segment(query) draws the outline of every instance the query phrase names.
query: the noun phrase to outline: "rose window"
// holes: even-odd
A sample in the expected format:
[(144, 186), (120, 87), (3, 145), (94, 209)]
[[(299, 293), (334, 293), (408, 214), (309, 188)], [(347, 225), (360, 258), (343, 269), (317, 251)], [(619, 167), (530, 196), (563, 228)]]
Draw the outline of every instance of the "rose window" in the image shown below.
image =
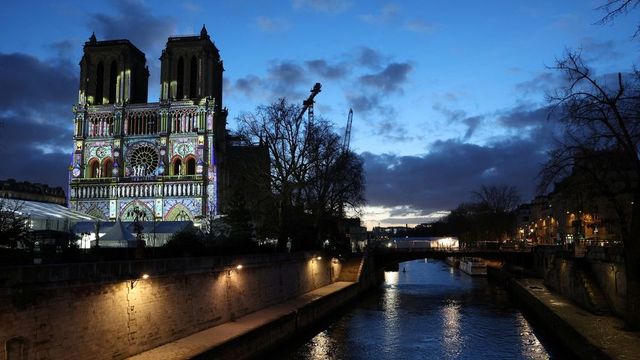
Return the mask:
[(148, 145), (144, 145), (136, 148), (131, 154), (129, 163), (132, 170), (132, 176), (143, 176), (152, 175), (156, 169), (158, 165), (158, 154), (156, 150), (153, 146)]

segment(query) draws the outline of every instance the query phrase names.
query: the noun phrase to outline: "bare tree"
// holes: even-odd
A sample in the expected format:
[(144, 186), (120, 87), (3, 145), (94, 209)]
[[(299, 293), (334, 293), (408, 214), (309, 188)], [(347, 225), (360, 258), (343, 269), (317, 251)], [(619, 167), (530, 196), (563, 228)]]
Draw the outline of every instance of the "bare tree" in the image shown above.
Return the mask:
[(335, 133), (331, 125), (323, 119), (316, 122), (310, 131), (308, 153), (308, 167), (304, 189), (306, 206), (314, 213), (314, 224), (318, 242), (324, 237), (323, 231), (322, 220), (328, 217), (332, 218), (344, 216), (345, 206), (356, 211), (364, 202), (364, 191), (365, 183), (362, 159), (354, 153), (343, 148), (340, 136)]
[(320, 230), (321, 221), (325, 215), (335, 216), (337, 209), (342, 209), (345, 204), (358, 206), (363, 202), (364, 180), (361, 158), (348, 151), (342, 151), (340, 138), (334, 131), (329, 122), (318, 118), (312, 125), (304, 117), (300, 117), (300, 106), (288, 103), (284, 98), (272, 104), (258, 107), (255, 112), (242, 114), (238, 119), (240, 126), (240, 134), (249, 142), (262, 144), (268, 148), (270, 161), (269, 182), (278, 210), (278, 219), (279, 247), (283, 249), (289, 237), (293, 235), (293, 226), (299, 226), (292, 218), (302, 221), (307, 213), (313, 216), (313, 225), (317, 235)]
[(495, 213), (506, 213), (514, 210), (519, 203), (519, 197), (517, 189), (513, 186), (502, 185), (500, 186), (495, 185), (487, 186), (483, 185), (479, 190), (474, 192), (474, 196), (477, 204), (485, 208), (490, 212)]
[[(621, 15), (625, 15), (634, 10), (640, 5), (640, 0), (607, 0), (605, 4), (596, 9), (605, 12), (605, 15), (600, 19), (599, 24), (603, 24), (611, 22), (616, 18)], [(639, 24), (636, 30), (633, 35), (634, 39), (640, 36), (640, 26)]]
[(585, 191), (609, 201), (618, 214), (618, 223), (624, 248), (627, 283), (627, 324), (637, 327), (640, 322), (640, 189), (637, 182), (640, 178), (640, 73), (618, 74), (612, 80), (597, 79), (583, 62), (579, 54), (569, 52), (563, 59), (559, 60), (554, 68), (564, 74), (567, 80), (567, 84), (548, 96), (553, 105), (551, 114), (559, 118), (565, 131), (565, 137), (558, 141), (557, 147), (550, 152), (548, 161), (541, 172), (541, 189), (547, 188), (557, 180), (570, 179), (574, 187), (579, 185)]
[(26, 247), (30, 247), (29, 234), (29, 217), (23, 213), (23, 207), (22, 203), (18, 201), (5, 199), (0, 199), (0, 245), (8, 247), (13, 249), (19, 246)]

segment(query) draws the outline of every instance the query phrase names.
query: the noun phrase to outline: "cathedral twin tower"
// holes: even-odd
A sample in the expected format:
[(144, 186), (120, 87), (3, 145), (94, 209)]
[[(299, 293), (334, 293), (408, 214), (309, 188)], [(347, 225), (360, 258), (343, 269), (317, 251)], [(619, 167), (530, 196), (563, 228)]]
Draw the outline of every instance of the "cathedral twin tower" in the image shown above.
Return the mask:
[(170, 37), (161, 56), (161, 83), (160, 102), (147, 104), (147, 95), (149, 74), (144, 54), (127, 40), (97, 41), (94, 34), (84, 46), (84, 54), (80, 63), (80, 81), (78, 102), (74, 107), (74, 137), (75, 145), (70, 172), (70, 207), (105, 220), (117, 220), (197, 221), (218, 212), (219, 172), (224, 171), (226, 112), (222, 107), (222, 81), (223, 65), (219, 52), (203, 26), (200, 35), (192, 36)]

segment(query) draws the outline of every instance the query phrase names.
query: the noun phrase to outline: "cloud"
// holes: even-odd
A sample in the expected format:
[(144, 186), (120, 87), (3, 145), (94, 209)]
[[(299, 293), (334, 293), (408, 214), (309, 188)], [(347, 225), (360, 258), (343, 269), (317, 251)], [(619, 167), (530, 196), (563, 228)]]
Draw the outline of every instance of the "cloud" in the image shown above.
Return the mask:
[(299, 97), (303, 92), (299, 89), (303, 85), (309, 85), (310, 81), (307, 79), (306, 72), (302, 66), (295, 62), (291, 61), (277, 61), (270, 64), (268, 71), (268, 83), (271, 91), (275, 94), (280, 94), (276, 97), (281, 97), (294, 98)]
[(327, 79), (339, 79), (344, 77), (348, 74), (348, 69), (347, 65), (343, 63), (334, 65), (330, 65), (326, 60), (322, 59), (317, 59), (313, 60), (307, 61), (305, 63), (309, 71), (317, 74)]
[(386, 4), (376, 13), (361, 14), (357, 17), (366, 23), (374, 25), (380, 25), (389, 23), (395, 19), (399, 13), (399, 9), (397, 5), (393, 4)]
[(364, 85), (375, 88), (385, 93), (398, 92), (402, 93), (402, 85), (408, 81), (408, 75), (412, 70), (412, 66), (408, 63), (389, 63), (384, 69), (377, 73), (364, 75), (359, 78), (359, 82)]
[(432, 24), (428, 23), (423, 20), (419, 19), (416, 19), (405, 22), (404, 27), (404, 29), (412, 32), (419, 33), (429, 33), (433, 32), (434, 28)]
[(54, 186), (66, 185), (72, 144), (72, 115), (71, 106), (75, 102), (79, 80), (74, 72), (75, 67), (71, 62), (57, 61), (44, 61), (22, 53), (6, 54), (0, 53), (0, 76), (3, 80), (3, 85), (0, 89), (0, 155), (3, 160), (3, 170), (11, 169), (0, 174), (0, 178), (13, 177), (22, 180), (45, 182)]
[(304, 69), (298, 64), (292, 61), (280, 61), (278, 62), (273, 62), (268, 70), (269, 76), (272, 80), (278, 81), (281, 85), (286, 86), (294, 86), (299, 84), (305, 81), (306, 77)]
[(466, 112), (460, 109), (454, 110), (449, 108), (438, 102), (431, 107), (445, 116), (449, 123), (459, 122), (466, 117)]
[[(381, 136), (390, 141), (396, 142), (400, 142), (413, 140), (414, 137), (409, 135), (409, 133), (403, 125), (393, 120), (393, 118), (385, 118), (380, 121), (373, 122), (374, 130), (375, 135)], [(390, 112), (395, 112), (392, 108)]]
[(356, 56), (355, 60), (357, 64), (363, 66), (367, 67), (371, 69), (379, 69), (382, 63), (386, 61), (386, 58), (380, 52), (370, 48), (366, 47), (362, 47), (356, 51)]
[(260, 16), (256, 18), (256, 23), (259, 28), (266, 32), (278, 32), (283, 31), (289, 28), (290, 26), (289, 22), (284, 19), (278, 18), (272, 18), (264, 16)]
[(497, 112), (498, 117), (497, 118), (499, 124), (509, 128), (520, 129), (543, 126), (547, 123), (548, 117), (551, 109), (549, 106), (535, 107), (524, 105), (519, 105), (514, 108), (504, 111)]
[(531, 79), (516, 84), (515, 89), (522, 97), (526, 97), (530, 95), (541, 94), (546, 94), (548, 93), (562, 84), (563, 80), (559, 72), (551, 71), (545, 71), (538, 74)]
[(263, 77), (252, 74), (236, 79), (231, 88), (232, 92), (237, 91), (248, 97), (257, 98), (261, 100), (272, 101), (278, 98), (284, 97), (290, 99), (302, 98), (306, 93), (304, 89), (305, 85), (311, 88), (311, 83), (308, 79), (304, 67), (296, 62), (285, 60), (279, 60), (270, 62), (266, 75)]
[(176, 20), (169, 17), (154, 16), (152, 7), (145, 6), (143, 2), (134, 0), (119, 0), (110, 2), (115, 8), (116, 14), (112, 15), (108, 15), (103, 12), (93, 14), (89, 16), (89, 24), (91, 28), (95, 30), (98, 40), (105, 39), (120, 39), (124, 38), (128, 39), (136, 46), (145, 52), (151, 50), (160, 49), (171, 34), (175, 33), (176, 25)]
[(310, 10), (323, 13), (330, 14), (336, 14), (344, 11), (351, 7), (352, 5), (351, 1), (341, 0), (293, 0), (293, 7), (296, 9)]
[(242, 92), (246, 96), (251, 97), (255, 95), (264, 88), (264, 83), (261, 78), (254, 75), (247, 75), (246, 77), (240, 78), (236, 80), (232, 87), (233, 91), (237, 90)]
[(433, 109), (443, 114), (449, 123), (461, 123), (467, 126), (467, 130), (464, 136), (464, 140), (468, 140), (479, 126), (485, 117), (484, 115), (480, 115), (470, 116), (464, 110), (458, 109), (454, 110), (447, 107), (440, 103), (436, 103), (433, 105)]
[(74, 53), (75, 46), (72, 42), (68, 40), (66, 40), (57, 42), (51, 44), (50, 47), (56, 54), (58, 58), (64, 58), (62, 59), (70, 58)]
[(187, 11), (189, 12), (196, 13), (202, 11), (202, 7), (199, 5), (190, 1), (184, 1), (182, 4), (183, 8)]
[(29, 55), (20, 53), (6, 54), (0, 53), (0, 76), (3, 84), (0, 88), (0, 105), (1, 113), (9, 110), (22, 113), (31, 113), (37, 110), (42, 112), (43, 116), (59, 116), (63, 114), (69, 115), (71, 106), (74, 102), (79, 82), (77, 75), (74, 71), (75, 67), (72, 63), (63, 61), (45, 62)]
[(355, 111), (359, 113), (368, 113), (375, 109), (379, 105), (379, 101), (378, 96), (374, 95), (369, 96), (362, 94), (347, 94), (347, 99), (351, 108)]
[(468, 117), (463, 120), (463, 121), (467, 126), (468, 127), (463, 139), (467, 140), (471, 137), (478, 126), (484, 117), (482, 116), (471, 116), (473, 117)]
[(362, 154), (367, 181), (366, 197), (370, 205), (387, 207), (406, 206), (427, 213), (440, 210), (452, 209), (460, 203), (469, 200), (472, 192), (484, 184), (502, 184), (513, 185), (518, 188), (523, 199), (531, 198), (534, 193), (536, 177), (541, 163), (547, 158), (534, 140), (514, 140), (497, 142), (484, 146), (466, 143), (455, 140), (434, 142), (429, 153), (421, 156), (399, 156), (391, 154), (382, 154), (378, 155), (367, 152)]

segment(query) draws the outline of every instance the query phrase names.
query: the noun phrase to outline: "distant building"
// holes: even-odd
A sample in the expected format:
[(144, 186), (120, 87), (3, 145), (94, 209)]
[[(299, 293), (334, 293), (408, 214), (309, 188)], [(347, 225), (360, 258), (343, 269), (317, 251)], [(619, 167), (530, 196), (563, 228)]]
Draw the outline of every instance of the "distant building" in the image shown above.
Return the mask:
[(13, 179), (0, 181), (0, 212), (16, 213), (25, 217), (28, 224), (29, 238), (41, 246), (53, 245), (66, 246), (73, 237), (71, 231), (75, 224), (80, 221), (91, 221), (95, 219), (83, 213), (68, 209), (64, 190), (60, 187), (50, 187), (45, 184), (25, 182), (19, 182)]
[[(621, 223), (630, 221), (632, 202), (631, 192), (624, 185), (618, 176), (625, 168), (617, 154), (603, 153), (590, 159), (588, 163), (579, 163), (568, 177), (555, 184), (553, 191), (544, 196), (538, 196), (529, 204), (521, 205), (518, 210), (528, 208), (529, 214), (529, 222), (519, 215), (517, 226), (518, 233), (527, 241), (533, 244), (583, 244), (598, 245), (613, 244), (621, 241)], [(601, 178), (607, 181), (612, 193), (607, 196), (603, 195), (601, 191), (595, 188), (586, 173), (588, 171), (596, 171)]]
[(26, 182), (27, 181), (19, 182), (14, 179), (9, 179), (5, 180), (0, 180), (0, 198), (4, 198), (20, 200), (24, 200), (50, 203), (62, 205), (66, 205), (66, 199), (64, 190), (60, 187), (51, 187), (45, 184)]

